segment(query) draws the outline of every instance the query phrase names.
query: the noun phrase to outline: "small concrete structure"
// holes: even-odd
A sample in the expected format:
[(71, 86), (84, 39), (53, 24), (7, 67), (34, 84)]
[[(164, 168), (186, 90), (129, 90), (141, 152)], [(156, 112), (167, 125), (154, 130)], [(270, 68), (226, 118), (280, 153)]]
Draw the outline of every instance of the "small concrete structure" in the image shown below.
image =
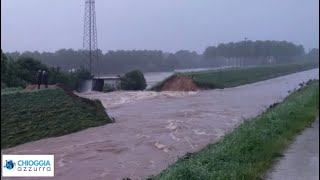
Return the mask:
[(111, 87), (117, 90), (120, 89), (120, 78), (118, 77), (94, 77), (92, 80), (92, 90), (95, 91), (103, 91), (104, 86), (107, 85), (110, 87)]

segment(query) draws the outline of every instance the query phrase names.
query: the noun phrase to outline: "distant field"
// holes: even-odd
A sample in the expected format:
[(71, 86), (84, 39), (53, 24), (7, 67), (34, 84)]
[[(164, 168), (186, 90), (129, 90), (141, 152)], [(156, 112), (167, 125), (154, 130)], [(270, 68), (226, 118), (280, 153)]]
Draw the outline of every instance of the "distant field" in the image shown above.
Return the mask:
[(5, 89), (1, 91), (1, 149), (10, 147), (32, 141), (38, 140), (43, 138), (59, 136), (79, 131), (91, 127), (100, 126), (111, 122), (101, 103), (96, 101), (85, 102), (79, 98), (67, 95), (62, 89), (52, 89), (28, 92), (18, 89)]
[[(319, 67), (319, 62), (309, 62), (307, 63), (286, 64), (278, 65), (273, 65), (256, 67), (246, 68), (234, 68), (218, 70), (214, 70), (197, 72), (179, 73), (172, 76), (186, 76), (191, 77), (198, 86), (203, 89), (227, 88), (241, 85), (248, 84), (273, 78), (290, 74), (315, 68)], [(167, 78), (167, 79), (151, 88), (151, 90), (159, 91), (163, 87), (167, 80), (172, 77)]]
[(315, 119), (319, 114), (319, 81), (312, 81), (305, 87), (296, 91), (289, 96), (281, 104), (276, 104), (260, 115), (256, 117), (246, 121), (231, 133), (227, 135), (221, 140), (215, 144), (210, 144), (199, 152), (192, 154), (188, 154), (160, 174), (147, 179), (150, 180), (200, 180), (223, 179), (260, 179), (265, 171), (270, 168), (275, 159), (280, 156), (283, 151), (297, 134), (313, 123)]

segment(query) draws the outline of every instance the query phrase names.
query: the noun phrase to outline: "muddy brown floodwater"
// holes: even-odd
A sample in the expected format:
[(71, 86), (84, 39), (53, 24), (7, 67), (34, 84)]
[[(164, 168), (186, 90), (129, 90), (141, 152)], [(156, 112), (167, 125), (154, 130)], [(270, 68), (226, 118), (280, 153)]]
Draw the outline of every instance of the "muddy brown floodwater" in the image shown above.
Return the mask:
[(244, 118), (255, 116), (270, 105), (281, 100), (287, 95), (289, 90), (299, 87), (299, 83), (312, 79), (318, 79), (320, 69), (315, 69), (252, 84), (220, 90), (201, 91), (194, 93), (164, 92), (157, 93), (153, 92), (117, 92), (108, 94), (98, 93), (84, 93), (83, 97), (100, 99), (107, 108), (108, 113), (116, 119), (116, 123), (89, 129), (76, 133), (60, 137), (44, 139), (3, 150), (1, 154), (55, 154), (55, 177), (48, 179), (71, 180), (115, 180), (127, 177), (134, 179), (142, 179), (154, 174), (158, 174), (170, 164), (175, 162), (179, 156), (183, 156), (185, 153), (198, 151), (209, 143), (213, 143), (236, 127)]

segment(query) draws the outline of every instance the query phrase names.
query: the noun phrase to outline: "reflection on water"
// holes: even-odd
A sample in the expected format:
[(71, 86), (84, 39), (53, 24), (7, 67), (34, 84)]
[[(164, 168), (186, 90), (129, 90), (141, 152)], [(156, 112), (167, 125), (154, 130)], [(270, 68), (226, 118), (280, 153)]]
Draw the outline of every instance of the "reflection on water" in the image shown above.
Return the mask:
[(125, 177), (133, 179), (142, 179), (148, 176), (159, 173), (186, 153), (198, 151), (210, 143), (215, 142), (225, 134), (231, 131), (245, 118), (255, 116), (270, 105), (283, 99), (289, 91), (299, 87), (299, 83), (318, 78), (320, 69), (315, 69), (269, 80), (233, 88), (195, 92), (191, 93), (167, 92), (127, 92), (99, 93), (95, 92), (80, 94), (84, 97), (101, 100), (110, 115), (116, 119), (116, 123), (90, 129), (60, 137), (45, 139), (29, 143), (9, 149), (2, 150), (2, 153), (39, 154), (55, 154), (55, 177), (49, 179), (57, 179), (61, 180), (68, 179), (120, 180)]

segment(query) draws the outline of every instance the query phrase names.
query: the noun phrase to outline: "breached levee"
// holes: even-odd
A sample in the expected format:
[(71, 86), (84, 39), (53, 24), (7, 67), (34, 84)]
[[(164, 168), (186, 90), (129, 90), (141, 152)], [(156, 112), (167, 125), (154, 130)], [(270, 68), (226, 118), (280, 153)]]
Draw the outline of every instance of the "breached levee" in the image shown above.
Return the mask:
[[(86, 94), (86, 96), (99, 99), (102, 103), (108, 107), (108, 113), (116, 119), (116, 123), (88, 129), (61, 137), (44, 139), (3, 150), (1, 154), (55, 154), (55, 177), (49, 179), (60, 180), (68, 179), (117, 180), (127, 177), (131, 179), (142, 179), (161, 172), (178, 159), (188, 153), (199, 151), (208, 144), (215, 142), (233, 129), (246, 118), (252, 117), (257, 115), (271, 105), (280, 101), (292, 90), (298, 88), (300, 83), (319, 77), (319, 68), (302, 72), (232, 88), (204, 91), (189, 94), (185, 92), (169, 92), (173, 94), (181, 94), (181, 96), (170, 96), (164, 92), (159, 93), (153, 92), (138, 92), (142, 94), (123, 104), (114, 106), (110, 101), (113, 97), (116, 102), (124, 96), (122, 92)], [(145, 93), (150, 93), (150, 96), (139, 98)], [(34, 179), (30, 177), (23, 180)]]
[(318, 67), (318, 63), (293, 63), (289, 64), (277, 65), (270, 66), (270, 65), (248, 68), (250, 67), (237, 68), (233, 68), (222, 70), (214, 70), (198, 72), (177, 73), (167, 78), (161, 82), (150, 88), (150, 90), (157, 91), (194, 91), (212, 89), (221, 89), (234, 87), (266, 80), (290, 74), (304, 71)]
[(169, 77), (159, 84), (151, 88), (151, 90), (156, 91), (196, 91), (204, 89), (198, 85), (197, 84), (192, 78), (191, 76), (183, 75), (178, 75), (176, 74)]

